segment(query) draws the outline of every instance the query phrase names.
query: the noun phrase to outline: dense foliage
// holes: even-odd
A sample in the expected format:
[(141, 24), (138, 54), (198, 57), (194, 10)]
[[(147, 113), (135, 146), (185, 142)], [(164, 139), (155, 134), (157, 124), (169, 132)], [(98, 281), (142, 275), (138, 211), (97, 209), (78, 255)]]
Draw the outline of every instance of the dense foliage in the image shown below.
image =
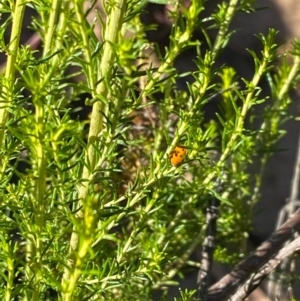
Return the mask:
[[(277, 56), (276, 30), (270, 29), (267, 35), (257, 35), (262, 45), (259, 53), (248, 50), (253, 59), (254, 72), (251, 79), (241, 79), (231, 65), (218, 65), (218, 58), (234, 33), (229, 28), (231, 20), (241, 11), (251, 12), (251, 1), (228, 0), (217, 6), (209, 18), (200, 18), (207, 3), (203, 1), (192, 1), (188, 9), (175, 0), (169, 15), (172, 25), (169, 46), (163, 50), (146, 39), (149, 28), (139, 20), (147, 1), (108, 0), (89, 23), (85, 17), (94, 10), (95, 1), (85, 12), (84, 1), (6, 0), (1, 3), (0, 51), (6, 54), (6, 64), (1, 71), (0, 84), (0, 143), (1, 255), (0, 300), (12, 300), (18, 296), (23, 300), (151, 300), (152, 290), (174, 283), (173, 279), (187, 266), (200, 266), (189, 260), (192, 251), (203, 243), (205, 232), (205, 208), (209, 199), (216, 198), (221, 202), (216, 260), (233, 263), (247, 252), (245, 242), (250, 229), (253, 206), (258, 199), (263, 167), (283, 133), (281, 126), (288, 119), (287, 110), (290, 101), (288, 92), (297, 83), (300, 45), (296, 41), (292, 53)], [(43, 47), (35, 49), (20, 44), (24, 13), (29, 6), (36, 12), (31, 24)], [(174, 66), (174, 61), (181, 53), (190, 48), (196, 49), (195, 70), (182, 75)], [(184, 81), (187, 76), (193, 77), (183, 89), (178, 88), (178, 80)], [(207, 105), (214, 100), (214, 116), (207, 116)], [(265, 78), (269, 84), (269, 93), (262, 93), (261, 84)], [(196, 30), (203, 33), (203, 40), (195, 40), (192, 35)], [(184, 300), (192, 300), (194, 292), (186, 292), (181, 295)], [(256, 173), (248, 173), (254, 161), (259, 165)], [(101, 28), (101, 37), (96, 37), (94, 30)], [(154, 64), (153, 55), (158, 58), (159, 64)], [(181, 156), (171, 162), (169, 156)], [(287, 58), (294, 57), (293, 63), (287, 63)]]

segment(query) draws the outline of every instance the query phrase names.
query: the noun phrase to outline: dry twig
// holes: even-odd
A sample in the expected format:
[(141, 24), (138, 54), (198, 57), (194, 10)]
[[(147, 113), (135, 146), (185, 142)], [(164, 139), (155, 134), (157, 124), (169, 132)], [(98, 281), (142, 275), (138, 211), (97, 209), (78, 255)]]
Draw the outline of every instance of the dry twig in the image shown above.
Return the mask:
[(233, 294), (234, 294), (238, 287), (244, 284), (253, 274), (258, 272), (280, 249), (283, 244), (292, 237), (294, 233), (300, 229), (300, 208), (293, 216), (276, 231), (272, 234), (270, 238), (266, 241), (244, 260), (239, 264), (228, 274), (215, 284), (209, 288), (207, 296), (207, 301), (217, 301), (226, 300)]

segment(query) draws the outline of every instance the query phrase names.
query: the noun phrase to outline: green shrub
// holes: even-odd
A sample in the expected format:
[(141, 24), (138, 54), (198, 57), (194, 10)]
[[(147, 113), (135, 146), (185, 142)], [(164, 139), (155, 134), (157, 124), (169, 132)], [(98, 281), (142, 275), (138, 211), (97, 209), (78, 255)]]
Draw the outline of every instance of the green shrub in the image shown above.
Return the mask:
[[(200, 18), (207, 2), (194, 0), (188, 10), (176, 2), (170, 17), (173, 23), (169, 45), (162, 56), (157, 47), (146, 39), (146, 28), (139, 19), (147, 1), (106, 0), (104, 8), (107, 18), (99, 12), (89, 25), (81, 1), (41, 1), (8, 0), (0, 4), (1, 17), (9, 16), (1, 26), (0, 50), (7, 55), (6, 67), (2, 68), (0, 102), (0, 142), (1, 160), (0, 185), (1, 207), (1, 260), (0, 295), (2, 300), (12, 300), (18, 297), (22, 300), (150, 300), (152, 289), (175, 283), (173, 279), (189, 262), (189, 255), (203, 242), (205, 234), (205, 209), (207, 200), (213, 197), (221, 201), (221, 214), (218, 222), (219, 232), (216, 260), (232, 263), (245, 254), (245, 240), (250, 229), (253, 206), (258, 199), (262, 172), (266, 159), (274, 152), (276, 143), (283, 133), (281, 126), (290, 116), (286, 112), (290, 101), (288, 92), (298, 81), (300, 43), (295, 42), (293, 51), (278, 59), (275, 29), (270, 29), (268, 34), (258, 36), (262, 46), (260, 54), (250, 50), (255, 67), (252, 79), (239, 81), (236, 71), (229, 66), (217, 64), (218, 56), (226, 46), (233, 32), (229, 30), (230, 22), (237, 12), (242, 10), (251, 11), (251, 1), (224, 1), (209, 18)], [(32, 21), (31, 26), (42, 41), (42, 51), (19, 45), (25, 6), (31, 6), (38, 15)], [(181, 75), (174, 67), (174, 60), (187, 49), (194, 47), (198, 54), (195, 60), (196, 70)], [(169, 157), (177, 146), (183, 147), (187, 153), (180, 165), (172, 166)], [(214, 119), (205, 118), (206, 104), (218, 97), (219, 108)], [(177, 80), (190, 74), (194, 79), (185, 91), (177, 88)], [(149, 49), (153, 50), (161, 61), (158, 67), (153, 66), (146, 54)], [(260, 83), (267, 77), (271, 94), (262, 97)], [(256, 174), (250, 174), (249, 169), (255, 160), (259, 160), (261, 168)], [(192, 40), (194, 30), (203, 31), (205, 41)], [(101, 26), (103, 39), (97, 39), (93, 28)], [(192, 300), (194, 292), (186, 292), (181, 295), (184, 300)], [(217, 31), (217, 37), (211, 38), (211, 30)], [(287, 58), (294, 57), (293, 64), (287, 64)], [(257, 117), (261, 124), (253, 126)], [(10, 42), (4, 41), (9, 33)]]

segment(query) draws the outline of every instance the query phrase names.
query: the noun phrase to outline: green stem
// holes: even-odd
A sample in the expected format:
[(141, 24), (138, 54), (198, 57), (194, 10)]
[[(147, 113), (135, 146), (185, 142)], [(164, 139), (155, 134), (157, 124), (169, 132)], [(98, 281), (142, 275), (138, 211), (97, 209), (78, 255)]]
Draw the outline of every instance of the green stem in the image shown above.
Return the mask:
[(242, 133), (246, 115), (251, 106), (251, 101), (253, 97), (254, 92), (259, 82), (267, 67), (268, 63), (269, 57), (264, 57), (262, 62), (259, 66), (258, 70), (255, 74), (250, 84), (252, 90), (248, 94), (243, 104), (241, 112), (239, 115), (234, 131), (231, 136), (229, 141), (226, 146), (225, 150), (223, 151), (221, 156), (217, 164), (215, 169), (207, 176), (203, 182), (203, 187), (209, 184), (215, 176), (218, 169), (222, 167), (226, 160), (229, 156), (233, 149), (237, 139)]
[(39, 101), (37, 101), (36, 109), (36, 129), (34, 145), (34, 152), (36, 160), (36, 172), (34, 194), (34, 199), (35, 203), (34, 207), (36, 231), (35, 244), (34, 248), (35, 252), (32, 263), (34, 268), (33, 269), (35, 274), (34, 277), (34, 284), (35, 286), (33, 291), (34, 295), (33, 300), (39, 300), (40, 282), (42, 278), (41, 274), (42, 264), (42, 234), (44, 226), (45, 220), (45, 207), (44, 200), (46, 180), (46, 165), (44, 147), (43, 142), (45, 130), (44, 129), (44, 111), (43, 104)]
[[(49, 22), (49, 27), (46, 33), (45, 39), (44, 56), (54, 53), (63, 48), (62, 46), (65, 32), (67, 27), (67, 18), (66, 16), (69, 12), (70, 0), (65, 0), (63, 1), (59, 0), (55, 0), (52, 5), (52, 7)], [(57, 54), (52, 58), (50, 66), (46, 76), (42, 80), (40, 84), (40, 90), (43, 90), (45, 85), (47, 85), (53, 76), (53, 73), (57, 71), (57, 66), (59, 62), (59, 58)], [(53, 41), (55, 41), (55, 45), (52, 45)]]
[(289, 73), (287, 78), (284, 82), (284, 83), (279, 92), (278, 97), (279, 100), (282, 100), (283, 98), (288, 92), (291, 86), (291, 84), (296, 77), (299, 71), (300, 61), (300, 55), (295, 55), (294, 58), (294, 62), (292, 67)]
[[(166, 56), (164, 60), (156, 72), (147, 83), (144, 89), (138, 98), (143, 99), (150, 91), (150, 94), (155, 84), (159, 79), (166, 71), (166, 70), (172, 66), (176, 58), (191, 39), (191, 37), (195, 29), (196, 20), (200, 17), (198, 15), (203, 8), (201, 2), (192, 2), (187, 17), (187, 25), (184, 31), (182, 32), (179, 26), (175, 23), (174, 27), (176, 28), (174, 39), (169, 51)], [(178, 10), (178, 7), (175, 7), (178, 11), (175, 19), (179, 19), (179, 16), (183, 13)], [(202, 7), (199, 10), (198, 6)]]
[(92, 97), (96, 96), (95, 95), (95, 82), (93, 73), (92, 60), (91, 45), (89, 42), (89, 35), (87, 35), (88, 30), (91, 30), (86, 27), (87, 21), (85, 17), (84, 11), (83, 11), (79, 1), (76, 1), (74, 5), (75, 7), (76, 15), (78, 20), (79, 28), (84, 47), (83, 49), (87, 68), (88, 72), (87, 77), (87, 82), (92, 92)]
[(218, 56), (217, 55), (222, 48), (224, 48), (225, 44), (225, 37), (228, 32), (228, 29), (232, 19), (235, 13), (236, 9), (237, 6), (240, 1), (241, 0), (231, 0), (228, 5), (225, 17), (225, 19), (222, 23), (213, 47), (213, 50), (214, 56)]
[(44, 48), (43, 50), (44, 56), (45, 56), (51, 52), (53, 42), (57, 43), (57, 42), (54, 38), (57, 27), (59, 12), (60, 12), (61, 4), (62, 0), (53, 0), (52, 5), (50, 12), (49, 21), (49, 26), (46, 33), (45, 38)]
[[(119, 0), (114, 3), (110, 13), (107, 17), (106, 24), (106, 29), (104, 37), (103, 56), (102, 55), (99, 71), (99, 76), (101, 80), (96, 89), (96, 94), (101, 96), (101, 98), (107, 98), (108, 92), (107, 86), (111, 76), (111, 67), (114, 63), (115, 55), (114, 47), (118, 42), (118, 36), (123, 20), (126, 4), (126, 0)], [(81, 274), (81, 264), (83, 259), (86, 255), (92, 243), (90, 236), (82, 235), (80, 245), (79, 242), (79, 236), (78, 232), (74, 230), (71, 234), (69, 256), (78, 248), (77, 253), (77, 258), (74, 269), (74, 261), (68, 260), (67, 265), (62, 279), (63, 293), (63, 300), (66, 301), (71, 300), (74, 291), (78, 280)], [(97, 165), (97, 154), (99, 152), (95, 149), (95, 145), (98, 139), (99, 134), (103, 128), (103, 121), (101, 112), (104, 110), (103, 103), (99, 100), (93, 104), (90, 128), (88, 139), (88, 145), (85, 159), (85, 163), (82, 175), (82, 179), (85, 180), (89, 179), (93, 173), (94, 169)], [(88, 207), (83, 206), (88, 194), (89, 181), (85, 182), (83, 181), (79, 188), (79, 199), (78, 206), (90, 211)], [(82, 219), (84, 213), (82, 209), (76, 214), (77, 218)], [(95, 217), (91, 216), (89, 217), (92, 219)]]
[(7, 254), (7, 284), (5, 290), (5, 301), (10, 301), (12, 298), (12, 293), (14, 286), (15, 269), (14, 266), (14, 258), (15, 254), (14, 253), (12, 249), (11, 251), (12, 246), (7, 243), (6, 242), (5, 247)]
[[(196, 112), (197, 108), (207, 89), (211, 81), (210, 73), (203, 72), (204, 79), (201, 85), (196, 81), (192, 86), (193, 94), (196, 95), (194, 101), (190, 98), (187, 103), (193, 103), (193, 107), (190, 111), (190, 117), (185, 121), (180, 121), (179, 127), (173, 140), (166, 152), (165, 159), (168, 155), (176, 145), (181, 137), (189, 126), (189, 120), (193, 118), (194, 112)], [(229, 26), (233, 17), (237, 6), (240, 0), (231, 0), (227, 7), (226, 17), (225, 18), (226, 22), (224, 22), (220, 28), (213, 47), (210, 60), (210, 65), (213, 64), (217, 57), (224, 44), (224, 40), (228, 31)]]
[(12, 10), (13, 11), (12, 16), (12, 28), (10, 40), (7, 53), (7, 62), (4, 79), (3, 80), (2, 93), (0, 93), (0, 103), (1, 101), (0, 110), (0, 150), (4, 142), (5, 127), (7, 120), (8, 116), (8, 112), (7, 108), (11, 106), (13, 99), (13, 94), (15, 78), (15, 67), (22, 27), (25, 7), (27, 0), (17, 0)]
[[(114, 62), (115, 57), (115, 53), (114, 48), (117, 44), (118, 40), (118, 34), (120, 30), (126, 5), (126, 0), (119, 0), (115, 2), (110, 15), (107, 16), (105, 36), (104, 37), (104, 44), (103, 55), (101, 59), (99, 75), (101, 81), (97, 87), (96, 91), (97, 95), (99, 95), (104, 98), (106, 98), (108, 94), (108, 87), (111, 76), (112, 69), (111, 68)], [(103, 109), (103, 105), (102, 101), (96, 101), (93, 106), (91, 120), (89, 135), (88, 140), (88, 152), (86, 158), (86, 163), (91, 166), (92, 171), (96, 164), (96, 151), (94, 143), (97, 138), (103, 127), (103, 115), (100, 113)], [(84, 176), (90, 174), (90, 172), (86, 167), (83, 174), (83, 178), (88, 178)]]

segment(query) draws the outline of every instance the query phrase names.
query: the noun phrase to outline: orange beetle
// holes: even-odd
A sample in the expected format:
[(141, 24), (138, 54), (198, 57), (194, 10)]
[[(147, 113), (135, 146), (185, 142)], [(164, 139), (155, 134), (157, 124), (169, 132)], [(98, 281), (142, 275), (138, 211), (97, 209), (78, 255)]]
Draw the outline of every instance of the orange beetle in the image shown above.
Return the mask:
[(187, 153), (187, 149), (185, 147), (181, 146), (176, 146), (174, 150), (173, 149), (169, 156), (171, 164), (176, 167), (177, 166), (182, 163)]

